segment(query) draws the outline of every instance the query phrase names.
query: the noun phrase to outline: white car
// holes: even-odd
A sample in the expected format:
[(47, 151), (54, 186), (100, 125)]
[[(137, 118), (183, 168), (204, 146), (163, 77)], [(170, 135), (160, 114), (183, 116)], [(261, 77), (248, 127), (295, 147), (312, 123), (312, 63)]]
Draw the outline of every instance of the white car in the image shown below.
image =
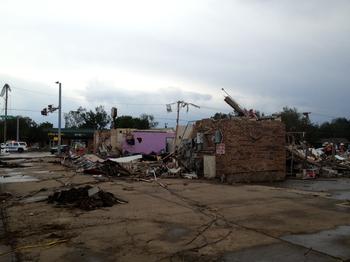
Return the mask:
[(14, 141), (7, 141), (5, 145), (5, 149), (6, 149), (10, 152), (17, 152), (21, 153), (28, 150), (27, 148), (27, 144), (26, 142)]
[(9, 150), (8, 149), (4, 143), (1, 143), (0, 150), (0, 155), (8, 155), (9, 154)]

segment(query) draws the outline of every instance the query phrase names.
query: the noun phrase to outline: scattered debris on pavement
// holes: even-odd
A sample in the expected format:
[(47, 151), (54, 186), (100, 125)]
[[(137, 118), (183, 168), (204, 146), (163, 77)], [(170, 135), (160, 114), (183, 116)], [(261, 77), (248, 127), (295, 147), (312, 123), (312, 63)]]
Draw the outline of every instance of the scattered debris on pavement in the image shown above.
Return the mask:
[(122, 176), (135, 177), (149, 177), (153, 178), (162, 177), (182, 177), (192, 179), (198, 177), (194, 174), (189, 176), (183, 173), (184, 168), (180, 166), (175, 156), (172, 154), (165, 155), (163, 158), (159, 156), (153, 158), (148, 155), (137, 155), (115, 158), (110, 158), (104, 159), (92, 154), (81, 155), (81, 156), (70, 154), (64, 157), (61, 161), (63, 165), (74, 169), (79, 173), (91, 174), (97, 179), (101, 181), (105, 181), (102, 176), (111, 177), (118, 177)]
[(59, 205), (70, 205), (74, 207), (89, 211), (92, 210), (103, 207), (110, 207), (116, 204), (124, 204), (129, 202), (115, 196), (112, 193), (103, 191), (97, 187), (86, 186), (84, 187), (72, 188), (67, 190), (63, 190), (56, 192), (48, 197), (48, 203), (55, 203)]
[(0, 201), (4, 201), (12, 197), (12, 194), (8, 192), (2, 192), (4, 193), (0, 193)]
[(25, 166), (19, 163), (15, 162), (9, 162), (0, 160), (0, 168), (16, 168), (25, 167)]

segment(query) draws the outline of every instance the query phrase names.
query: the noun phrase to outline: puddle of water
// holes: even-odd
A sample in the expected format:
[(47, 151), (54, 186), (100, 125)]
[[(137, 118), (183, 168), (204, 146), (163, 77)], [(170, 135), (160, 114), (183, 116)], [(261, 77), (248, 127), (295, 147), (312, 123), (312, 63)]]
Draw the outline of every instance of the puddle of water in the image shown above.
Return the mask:
[(331, 192), (332, 194), (332, 198), (339, 200), (350, 200), (350, 191), (337, 191), (335, 192)]
[(23, 175), (25, 176), (19, 175), (13, 175), (15, 176), (3, 177), (5, 176), (0, 176), (0, 184), (10, 183), (27, 182), (39, 181), (39, 179), (29, 176)]
[(283, 182), (273, 184), (278, 187), (309, 191), (314, 192), (325, 192), (331, 194), (328, 197), (332, 199), (343, 200), (350, 200), (350, 179), (346, 178), (333, 178), (335, 179), (317, 180), (294, 180), (290, 179)]
[(312, 234), (289, 235), (281, 238), (293, 244), (301, 245), (307, 248), (311, 248), (313, 249), (345, 260), (350, 259), (350, 226), (340, 226), (335, 229), (322, 231)]
[(331, 258), (325, 255), (320, 254), (301, 247), (290, 244), (284, 243), (279, 243), (275, 244), (261, 246), (258, 246), (237, 251), (233, 252), (225, 252), (222, 256), (218, 261), (227, 262), (255, 261), (264, 262), (276, 261), (291, 262), (299, 261), (318, 262), (336, 262), (337, 260)]
[(190, 230), (181, 226), (175, 225), (170, 228), (165, 232), (164, 237), (167, 241), (174, 242), (176, 242), (180, 240), (185, 236), (189, 234)]

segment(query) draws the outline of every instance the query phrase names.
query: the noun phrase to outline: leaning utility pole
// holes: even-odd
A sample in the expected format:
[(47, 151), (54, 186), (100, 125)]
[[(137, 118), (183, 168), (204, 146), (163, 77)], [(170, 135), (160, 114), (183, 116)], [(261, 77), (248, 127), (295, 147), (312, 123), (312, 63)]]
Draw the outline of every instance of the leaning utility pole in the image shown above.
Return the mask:
[(0, 96), (4, 96), (5, 93), (5, 111), (4, 128), (4, 143), (6, 143), (7, 135), (7, 114), (8, 98), (8, 91), (12, 91), (11, 90), (10, 86), (6, 83), (3, 88), (0, 94)]
[(179, 120), (180, 112), (181, 107), (187, 107), (187, 113), (189, 110), (189, 106), (193, 106), (194, 107), (199, 108), (201, 107), (192, 103), (190, 103), (183, 101), (179, 101), (169, 104), (165, 105), (167, 106), (167, 112), (171, 112), (171, 105), (177, 104), (177, 110), (176, 127), (175, 133), (174, 146), (174, 150), (176, 149), (176, 145), (178, 137)]
[(177, 101), (177, 110), (176, 125), (175, 135), (174, 144), (174, 149), (175, 149), (178, 136), (178, 130), (179, 122), (180, 106), (182, 102), (183, 101)]

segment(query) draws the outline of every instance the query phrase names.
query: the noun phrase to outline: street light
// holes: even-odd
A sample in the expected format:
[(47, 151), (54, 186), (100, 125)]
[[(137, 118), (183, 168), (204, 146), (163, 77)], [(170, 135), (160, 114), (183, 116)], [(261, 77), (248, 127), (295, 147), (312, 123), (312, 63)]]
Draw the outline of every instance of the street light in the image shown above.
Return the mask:
[(55, 83), (59, 85), (59, 103), (58, 107), (59, 111), (58, 118), (58, 154), (62, 153), (61, 152), (61, 110), (62, 112), (61, 99), (62, 94), (61, 91), (61, 82), (57, 81)]

